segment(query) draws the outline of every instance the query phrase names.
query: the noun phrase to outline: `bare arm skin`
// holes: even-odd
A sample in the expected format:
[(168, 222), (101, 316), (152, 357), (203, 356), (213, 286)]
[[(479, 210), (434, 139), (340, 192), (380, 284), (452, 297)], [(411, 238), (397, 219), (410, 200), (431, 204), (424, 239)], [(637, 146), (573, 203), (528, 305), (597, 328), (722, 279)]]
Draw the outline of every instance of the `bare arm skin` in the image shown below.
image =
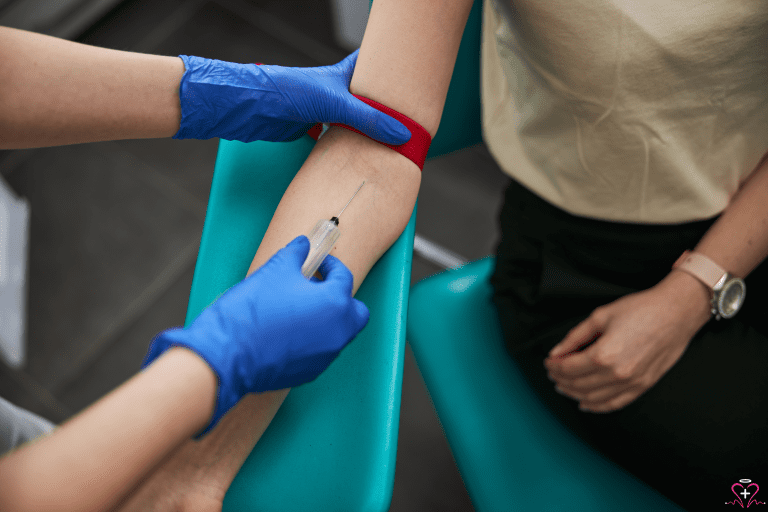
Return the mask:
[[(693, 250), (706, 256), (736, 277), (746, 278), (768, 255), (768, 177), (768, 153), (741, 185), (729, 204), (718, 219), (705, 234)], [(703, 326), (710, 318), (710, 304), (711, 290), (696, 278), (684, 271), (672, 270), (665, 279), (678, 287), (682, 297), (694, 306), (694, 312)]]
[(178, 87), (185, 68), (179, 57), (156, 56), (94, 47), (48, 36), (0, 26), (0, 149), (18, 149), (110, 140), (147, 138), (172, 136), (178, 131), (181, 115)]
[(720, 266), (738, 277), (745, 277), (761, 263), (768, 255), (768, 191), (768, 153), (762, 161), (743, 183), (722, 215), (708, 231), (695, 248), (696, 252), (706, 255)]
[(169, 350), (146, 369), (44, 438), (21, 447), (0, 459), (0, 509), (19, 512), (71, 512), (102, 511), (112, 506), (169, 453), (184, 441), (207, 425), (213, 412), (218, 379), (210, 367), (192, 351), (177, 347)]
[[(318, 219), (335, 215), (364, 179), (366, 184), (344, 214), (340, 227), (343, 233), (332, 253), (344, 262), (354, 275), (356, 291), (372, 266), (402, 232), (413, 210), (421, 178), (419, 168), (408, 159), (373, 141), (343, 128), (332, 128), (321, 138), (283, 197), (248, 272), (259, 267), (281, 247), (299, 234), (307, 234)], [(411, 0), (377, 0), (373, 6), (349, 91), (390, 106), (415, 120), (434, 136), (437, 130), (461, 37), (472, 4), (471, 0), (435, 0), (415, 2)], [(190, 442), (181, 447), (152, 480), (126, 504), (124, 510), (144, 510), (153, 495), (173, 493), (173, 489), (207, 489), (208, 494), (222, 498), (230, 483), (282, 403), (289, 390), (246, 396), (208, 436), (198, 443)]]

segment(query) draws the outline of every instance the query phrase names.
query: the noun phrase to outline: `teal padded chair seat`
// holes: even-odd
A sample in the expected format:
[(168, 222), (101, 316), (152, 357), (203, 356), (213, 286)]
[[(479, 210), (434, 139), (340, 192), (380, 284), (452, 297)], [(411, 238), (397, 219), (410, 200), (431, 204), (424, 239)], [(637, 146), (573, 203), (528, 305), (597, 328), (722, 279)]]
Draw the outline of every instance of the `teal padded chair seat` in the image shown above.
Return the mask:
[(409, 302), (406, 335), (472, 502), (478, 512), (496, 511), (599, 512), (631, 511), (678, 512), (683, 510), (588, 446), (560, 423), (531, 390), (515, 363), (506, 353), (489, 280), (496, 260), (490, 257), (424, 279), (412, 287)]

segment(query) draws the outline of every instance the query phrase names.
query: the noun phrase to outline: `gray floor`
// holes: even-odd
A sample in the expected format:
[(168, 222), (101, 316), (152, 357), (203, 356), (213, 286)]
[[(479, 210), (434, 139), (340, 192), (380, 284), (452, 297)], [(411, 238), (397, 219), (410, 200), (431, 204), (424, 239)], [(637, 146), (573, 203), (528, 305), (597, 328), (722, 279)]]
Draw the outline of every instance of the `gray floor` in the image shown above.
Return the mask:
[[(114, 142), (0, 153), (0, 171), (17, 193), (28, 198), (31, 205), (31, 234), (28, 282), (28, 364), (21, 372), (0, 365), (0, 395), (57, 422), (65, 420), (135, 373), (152, 337), (161, 330), (183, 323), (205, 212), (218, 141), (174, 141), (170, 139)], [(260, 61), (302, 66), (335, 63), (347, 54), (333, 40), (330, 10), (326, 2), (311, 2), (314, 9), (306, 9), (307, 0), (269, 0), (165, 1), (137, 0), (125, 3), (80, 38), (85, 42), (113, 48), (173, 55), (182, 53), (239, 62)], [(497, 238), (496, 218), (507, 179), (498, 169), (483, 145), (428, 162), (423, 173), (416, 233), (470, 260), (492, 254)], [(469, 511), (472, 507), (409, 348), (405, 361), (396, 476), (391, 511)], [(439, 266), (416, 256), (413, 265), (412, 282), (441, 270)]]

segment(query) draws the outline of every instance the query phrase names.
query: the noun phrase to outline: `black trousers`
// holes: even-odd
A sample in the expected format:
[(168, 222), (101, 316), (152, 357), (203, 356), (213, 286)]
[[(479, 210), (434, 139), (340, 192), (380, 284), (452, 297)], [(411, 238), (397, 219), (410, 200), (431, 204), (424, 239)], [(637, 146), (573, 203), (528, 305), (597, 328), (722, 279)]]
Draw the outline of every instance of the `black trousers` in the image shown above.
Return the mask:
[(542, 363), (550, 349), (596, 308), (631, 293), (647, 289), (663, 280), (682, 251), (693, 248), (716, 219), (673, 225), (653, 225), (609, 222), (574, 216), (552, 205), (513, 181), (509, 188), (500, 217), (502, 232), (492, 284), (508, 351), (541, 399), (567, 427), (614, 461), (689, 511), (732, 510), (731, 485), (746, 477), (761, 487), (762, 501), (768, 501), (768, 264), (764, 263), (746, 277), (747, 294), (743, 308), (733, 319), (709, 322), (695, 336), (679, 362), (650, 389), (631, 404), (617, 411), (603, 414), (580, 412), (576, 401), (556, 393)]

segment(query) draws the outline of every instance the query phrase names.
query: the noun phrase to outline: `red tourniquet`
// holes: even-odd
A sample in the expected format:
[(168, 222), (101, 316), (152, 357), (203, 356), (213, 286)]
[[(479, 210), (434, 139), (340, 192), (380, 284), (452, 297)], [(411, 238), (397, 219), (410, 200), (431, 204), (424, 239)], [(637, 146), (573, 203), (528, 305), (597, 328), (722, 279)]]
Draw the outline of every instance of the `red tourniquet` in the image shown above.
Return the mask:
[[(410, 159), (423, 171), (424, 163), (432, 140), (430, 135), (422, 126), (406, 116), (392, 109), (373, 100), (358, 95), (352, 94), (357, 98), (372, 107), (398, 120), (410, 130), (411, 134), (411, 138), (405, 143), (398, 146), (392, 145), (377, 141), (382, 144)], [(322, 133), (322, 123), (318, 123), (308, 130), (307, 134), (317, 141)], [(366, 135), (358, 130), (347, 125), (336, 123), (331, 123), (331, 125), (345, 128), (370, 138)], [(257, 65), (262, 65), (262, 63), (254, 63)]]
[[(432, 140), (430, 135), (422, 126), (406, 116), (386, 106), (365, 97), (354, 95), (357, 98), (374, 108), (398, 120), (410, 130), (411, 134), (409, 141), (404, 144), (397, 146), (379, 142), (381, 144), (411, 159), (422, 171), (428, 150)], [(308, 134), (317, 140), (322, 130), (322, 123), (318, 123), (309, 130)], [(363, 135), (367, 136), (356, 129), (346, 125), (337, 123), (330, 123), (334, 126), (339, 126)]]
[(323, 127), (323, 123), (317, 123), (308, 130), (307, 134), (317, 141), (319, 138), (322, 132)]

